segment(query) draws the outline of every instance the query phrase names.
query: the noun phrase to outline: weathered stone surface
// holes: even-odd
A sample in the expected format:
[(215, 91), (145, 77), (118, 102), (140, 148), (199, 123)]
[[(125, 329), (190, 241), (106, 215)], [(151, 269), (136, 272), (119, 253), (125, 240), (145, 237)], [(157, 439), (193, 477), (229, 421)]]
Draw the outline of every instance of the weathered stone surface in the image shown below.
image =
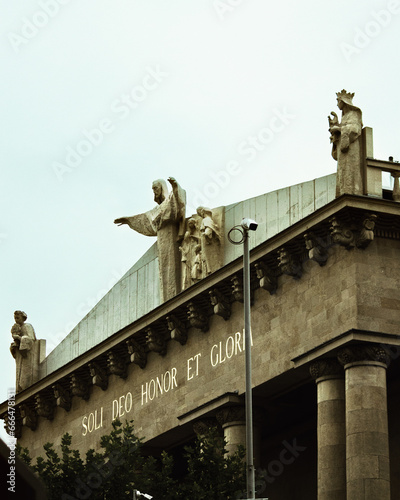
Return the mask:
[(109, 368), (110, 373), (120, 376), (122, 378), (127, 378), (127, 363), (125, 359), (124, 359), (115, 352), (109, 351), (107, 354), (108, 370)]
[(301, 263), (297, 261), (295, 257), (285, 248), (281, 248), (278, 252), (278, 265), (281, 272), (290, 276), (297, 280), (301, 278), (302, 274), (302, 270)]
[(348, 434), (368, 432), (371, 431), (378, 433), (387, 426), (387, 414), (385, 409), (381, 410), (379, 406), (374, 409), (365, 409), (349, 411), (347, 421), (347, 430)]
[(332, 239), (334, 243), (339, 244), (343, 246), (347, 249), (352, 249), (355, 245), (355, 236), (352, 230), (341, 222), (339, 221), (337, 217), (333, 217), (330, 221), (331, 226), (330, 228)]
[(329, 400), (322, 400), (322, 397), (320, 395), (320, 400), (318, 404), (318, 419), (319, 425), (323, 426), (328, 424), (339, 423), (343, 424), (344, 420), (344, 409), (343, 405), (344, 395), (344, 388), (343, 393), (341, 398)]
[(317, 381), (317, 450), (318, 472), (318, 499), (323, 500), (338, 497), (344, 498), (346, 490), (346, 440), (345, 417), (345, 397), (343, 371), (336, 359), (329, 358), (315, 361), (309, 369)]
[[(397, 273), (400, 265), (395, 258), (399, 249), (398, 242), (376, 238), (364, 252), (356, 249), (350, 253), (340, 246), (332, 247), (330, 257), (323, 268), (312, 262), (305, 262), (303, 276), (298, 282), (285, 275), (279, 277), (279, 287), (277, 293), (271, 296), (263, 290), (256, 290), (252, 309), (253, 359), (253, 383), (256, 388), (280, 379), (282, 372), (293, 372), (291, 359), (328, 342), (359, 325), (361, 321), (370, 322), (372, 313), (368, 306), (361, 312), (358, 304), (381, 304), (375, 297), (387, 297), (376, 331), (384, 330), (389, 334), (397, 331), (395, 322), (391, 323), (390, 315), (395, 314), (398, 291), (395, 287), (392, 272)], [(98, 446), (98, 436), (111, 430), (113, 402), (130, 392), (132, 396), (132, 409), (122, 417), (134, 418), (137, 432), (148, 440), (176, 431), (179, 426), (175, 417), (195, 410), (229, 391), (244, 392), (244, 352), (241, 334), (243, 327), (243, 305), (233, 301), (230, 318), (226, 321), (215, 314), (209, 317), (209, 332), (204, 336), (194, 329), (189, 329), (186, 345), (169, 341), (167, 353), (164, 358), (153, 352), (147, 353), (148, 363), (143, 371), (133, 364), (129, 364), (127, 380), (110, 376), (107, 392), (94, 385), (88, 402), (74, 396), (67, 421), (62, 420), (66, 430), (74, 434), (73, 445), (84, 450)], [(33, 443), (33, 457), (42, 452), (35, 440), (38, 432), (45, 434), (47, 440), (56, 442), (59, 432), (60, 415), (68, 415), (62, 408), (57, 408), (53, 422), (40, 418), (38, 430), (34, 432), (24, 426), (21, 444)], [(153, 379), (157, 385), (157, 376), (162, 386), (161, 376), (168, 372), (167, 381), (175, 375), (176, 384), (166, 392), (160, 393), (151, 400), (142, 395)], [(98, 422), (103, 408), (103, 427), (83, 437), (82, 419), (96, 412)], [(287, 481), (286, 477), (293, 478), (289, 469), (295, 470), (296, 462), (274, 481), (273, 485)], [(278, 441), (277, 455), (271, 455), (263, 466), (267, 468), (269, 459), (278, 459), (281, 445)], [(323, 391), (336, 402), (338, 390)], [(336, 468), (340, 449), (338, 445), (331, 450), (337, 450), (333, 457)], [(331, 402), (332, 418), (337, 419), (335, 403)], [(296, 413), (296, 407), (287, 407), (284, 414)], [(264, 426), (268, 427), (269, 410), (265, 410)], [(379, 268), (381, 273), (371, 274), (371, 269)], [(325, 419), (329, 402), (325, 409), (320, 410)], [(314, 456), (316, 450), (310, 446), (310, 454)], [(362, 290), (356, 285), (362, 281)], [(185, 303), (180, 311), (185, 312)]]
[(55, 403), (53, 398), (47, 397), (39, 393), (35, 395), (35, 407), (36, 413), (40, 416), (45, 418), (49, 420), (53, 420)]
[(202, 274), (201, 259), (196, 260), (196, 247), (198, 247), (200, 240), (200, 233), (196, 218), (190, 217), (186, 222), (186, 228), (179, 250), (181, 254), (182, 270), (182, 290), (187, 288), (202, 278)]
[(20, 411), (22, 419), (22, 425), (28, 427), (32, 430), (36, 430), (37, 424), (37, 414), (29, 405), (24, 403), (20, 407)]
[(34, 329), (31, 324), (26, 323), (27, 315), (25, 312), (17, 310), (14, 313), (15, 324), (12, 326), (11, 331), (13, 341), (10, 346), (11, 353), (15, 359), (16, 365), (16, 392), (20, 392), (35, 383), (39, 378), (39, 365), (42, 360), (42, 352), (45, 348), (45, 341), (41, 341), (37, 340)]
[(130, 356), (131, 363), (137, 364), (140, 368), (144, 369), (147, 363), (147, 354), (145, 348), (134, 339), (130, 339), (126, 341), (126, 342)]
[(304, 235), (306, 247), (308, 251), (309, 259), (317, 262), (320, 266), (324, 266), (328, 258), (327, 246), (321, 239), (316, 237), (313, 233), (307, 233)]
[(167, 351), (167, 344), (164, 333), (156, 330), (152, 328), (146, 328), (146, 344), (150, 352), (151, 351), (156, 352), (164, 356)]
[(359, 248), (366, 248), (374, 239), (374, 231), (377, 215), (375, 214), (369, 214), (365, 216), (362, 222), (362, 227), (361, 227), (356, 239), (356, 246)]
[[(337, 360), (338, 359), (333, 358), (325, 357), (312, 362), (310, 366), (310, 372), (311, 376), (317, 380), (321, 377), (340, 378), (344, 378), (344, 371), (342, 367)], [(332, 390), (337, 390), (337, 384), (324, 384), (320, 387), (319, 392), (327, 389)]]
[[(144, 315), (162, 303), (160, 296), (159, 271), (156, 242), (125, 274), (113, 270), (110, 290), (72, 331), (46, 358), (41, 369), (40, 378), (46, 376), (99, 343)], [(250, 216), (256, 219), (260, 224), (256, 232), (251, 237), (249, 243), (251, 248), (282, 231), (328, 203), (334, 199), (336, 173), (258, 196), (253, 199), (254, 205), (250, 212), (247, 200), (227, 206), (223, 209), (226, 229), (232, 227), (244, 217)], [(242, 246), (225, 245), (223, 263), (227, 264), (242, 255)], [(114, 316), (114, 310), (121, 311), (119, 316)], [(268, 224), (265, 223), (268, 212)]]
[(238, 275), (234, 275), (231, 279), (232, 285), (232, 294), (235, 300), (243, 303), (244, 298), (243, 285), (243, 278)]
[(66, 389), (60, 384), (56, 384), (54, 385), (53, 386), (54, 396), (56, 400), (56, 405), (61, 407), (68, 411), (70, 410), (72, 402), (72, 399), (70, 391)]
[(210, 300), (214, 310), (214, 313), (222, 317), (226, 320), (228, 320), (231, 314), (231, 303), (228, 297), (215, 287), (209, 292)]
[(160, 281), (163, 300), (165, 301), (175, 296), (181, 289), (181, 281), (179, 247), (178, 242), (183, 238), (184, 233), (186, 198), (186, 193), (172, 176), (168, 180), (172, 187), (172, 192), (168, 192), (167, 185), (165, 181), (161, 179), (154, 181), (152, 187), (154, 194), (154, 200), (158, 206), (145, 213), (130, 217), (123, 217), (117, 219), (113, 222), (119, 225), (127, 224), (132, 229), (147, 236), (157, 236), (157, 240), (159, 267)]
[(376, 454), (382, 456), (383, 459), (387, 450), (388, 442), (388, 435), (383, 432), (366, 431), (348, 435), (346, 445), (347, 449), (346, 451), (347, 457), (353, 457), (359, 455), (360, 450), (364, 450), (367, 455), (372, 455)]
[(105, 369), (102, 368), (97, 362), (93, 361), (88, 364), (93, 385), (96, 385), (105, 391), (107, 389), (108, 385), (108, 375)]
[[(362, 499), (371, 498), (369, 488), (375, 489), (378, 482), (382, 487), (378, 497), (383, 500), (390, 500), (389, 461), (389, 450), (386, 381), (386, 364), (370, 359), (375, 358), (381, 359), (384, 355), (378, 346), (358, 345), (348, 348), (339, 355), (339, 359), (346, 362), (345, 368), (346, 378), (346, 417), (347, 499)], [(361, 491), (356, 492), (354, 484), (360, 485), (360, 480), (362, 485)]]
[(209, 327), (209, 318), (206, 311), (192, 301), (188, 303), (187, 308), (188, 319), (191, 326), (199, 329), (204, 332), (208, 331)]
[(262, 262), (255, 263), (256, 274), (258, 279), (259, 279), (259, 283), (260, 287), (268, 291), (272, 296), (276, 292), (278, 284), (276, 275), (266, 264)]
[[(345, 366), (351, 363), (360, 364), (357, 366), (361, 366), (364, 368), (359, 370), (355, 369), (352, 375), (352, 381), (354, 378), (354, 384), (357, 384), (357, 377), (360, 378), (360, 374), (367, 375), (371, 377), (382, 377), (384, 372), (379, 372), (374, 369), (375, 364), (371, 363), (369, 365), (368, 361), (375, 361), (384, 365), (384, 369), (389, 362), (388, 351), (382, 346), (371, 343), (365, 343), (363, 344), (357, 344), (342, 348), (338, 353), (338, 360)], [(365, 368), (368, 364), (371, 368)]]
[(182, 345), (186, 344), (188, 338), (187, 329), (185, 325), (179, 318), (172, 314), (168, 316), (167, 315), (166, 319), (168, 327), (171, 333), (171, 340), (176, 340)]
[(351, 102), (355, 93), (349, 93), (344, 90), (337, 93), (337, 103), (338, 107), (342, 112), (342, 116), (340, 124), (336, 112), (331, 112), (332, 118), (328, 116), (329, 122), (330, 140), (332, 144), (332, 156), (337, 162), (337, 170), (336, 197), (345, 194), (363, 194), (362, 161), (362, 146), (361, 142), (362, 122), (362, 111)]
[(360, 494), (355, 491), (352, 497), (348, 496), (349, 500), (351, 498), (357, 500), (374, 500), (378, 498), (383, 500), (384, 499), (390, 498), (390, 482), (382, 479), (366, 479), (365, 482), (365, 491), (364, 496), (360, 496)]
[(217, 210), (214, 211), (206, 207), (197, 207), (197, 214), (201, 217), (200, 228), (200, 235), (202, 262), (202, 276), (205, 277), (219, 269), (223, 263), (223, 229), (222, 220), (223, 212), (218, 211), (218, 218), (216, 215)]
[(71, 391), (72, 395), (81, 397), (82, 399), (87, 400), (89, 399), (90, 391), (89, 384), (87, 380), (76, 373), (73, 373), (70, 378), (70, 383)]

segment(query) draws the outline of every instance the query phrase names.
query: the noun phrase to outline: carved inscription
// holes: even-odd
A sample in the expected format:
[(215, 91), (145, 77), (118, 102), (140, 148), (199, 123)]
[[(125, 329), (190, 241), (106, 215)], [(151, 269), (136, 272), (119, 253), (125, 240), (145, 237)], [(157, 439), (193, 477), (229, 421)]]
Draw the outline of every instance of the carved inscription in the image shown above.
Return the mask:
[[(106, 426), (107, 415), (111, 416), (112, 421), (118, 418), (128, 418), (127, 415), (135, 410), (135, 405), (140, 407), (149, 404), (156, 399), (164, 397), (186, 383), (191, 384), (205, 371), (227, 362), (245, 351), (245, 337), (243, 332), (237, 332), (211, 346), (208, 352), (204, 355), (199, 352), (186, 359), (179, 368), (174, 366), (143, 383), (136, 394), (129, 391), (110, 402), (109, 411), (105, 411), (104, 407), (96, 408), (82, 417), (82, 436), (86, 436)], [(58, 384), (52, 387), (58, 404), (68, 410), (70, 405), (69, 393)], [(31, 418), (29, 406), (21, 416), (25, 417), (24, 425), (33, 426), (35, 418)], [(138, 352), (136, 343), (132, 344), (130, 340), (127, 345), (133, 350), (132, 355)], [(92, 377), (98, 375), (99, 371), (94, 369), (92, 364)], [(72, 384), (73, 389), (77, 390), (76, 379), (73, 379)], [(253, 342), (251, 337), (251, 346)]]
[(82, 420), (82, 429), (83, 427), (82, 435), (85, 436), (89, 433), (91, 433), (95, 430), (97, 430), (103, 427), (103, 406), (98, 411), (97, 409), (93, 412), (89, 413), (89, 415), (85, 415)]
[(172, 370), (168, 370), (163, 374), (154, 378), (142, 385), (141, 392), (141, 397), (142, 405), (157, 398), (163, 394), (167, 393), (177, 387), (177, 383), (176, 379), (177, 373), (177, 369), (175, 368), (170, 369)]
[(123, 417), (125, 414), (129, 413), (132, 409), (133, 401), (132, 394), (133, 393), (129, 392), (121, 396), (117, 399), (113, 400), (112, 405), (112, 420)]

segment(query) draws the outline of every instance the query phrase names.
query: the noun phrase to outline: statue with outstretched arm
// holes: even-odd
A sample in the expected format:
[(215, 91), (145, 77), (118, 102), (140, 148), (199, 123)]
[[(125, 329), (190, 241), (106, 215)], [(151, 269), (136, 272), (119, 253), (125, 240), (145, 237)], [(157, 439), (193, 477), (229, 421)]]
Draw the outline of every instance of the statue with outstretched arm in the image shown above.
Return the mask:
[(181, 269), (179, 243), (184, 235), (186, 200), (186, 193), (172, 176), (168, 180), (173, 190), (168, 191), (167, 184), (162, 178), (153, 182), (152, 187), (154, 195), (154, 200), (157, 204), (153, 209), (141, 214), (116, 219), (114, 223), (120, 225), (126, 224), (135, 231), (147, 236), (157, 236), (157, 241), (161, 294), (164, 301), (173, 297), (181, 291), (181, 282), (180, 273)]

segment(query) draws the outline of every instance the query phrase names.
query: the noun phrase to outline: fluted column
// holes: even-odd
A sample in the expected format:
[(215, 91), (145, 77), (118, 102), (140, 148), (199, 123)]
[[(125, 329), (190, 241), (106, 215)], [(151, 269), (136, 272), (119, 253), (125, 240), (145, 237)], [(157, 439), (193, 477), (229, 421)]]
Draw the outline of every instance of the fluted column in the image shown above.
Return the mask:
[[(244, 406), (231, 406), (219, 410), (216, 416), (224, 431), (224, 435), (226, 442), (226, 449), (228, 454), (233, 454), (237, 449), (238, 445), (242, 445), (245, 449), (246, 445), (246, 418)], [(254, 464), (257, 468), (259, 464), (260, 454), (260, 435), (259, 428), (255, 422), (253, 425), (253, 440)], [(253, 407), (253, 414), (257, 419), (258, 412)]]
[(346, 423), (346, 464), (347, 500), (390, 500), (389, 450), (387, 404), (386, 371), (388, 361), (386, 351), (378, 345), (370, 344), (363, 344), (344, 348), (338, 354), (338, 359), (344, 365), (345, 373)]
[(332, 358), (327, 358), (313, 362), (310, 367), (310, 373), (316, 379), (317, 389), (317, 444), (318, 490), (318, 500), (343, 500), (346, 495), (346, 460), (345, 445), (346, 441), (345, 420), (345, 401), (344, 370), (337, 360)]

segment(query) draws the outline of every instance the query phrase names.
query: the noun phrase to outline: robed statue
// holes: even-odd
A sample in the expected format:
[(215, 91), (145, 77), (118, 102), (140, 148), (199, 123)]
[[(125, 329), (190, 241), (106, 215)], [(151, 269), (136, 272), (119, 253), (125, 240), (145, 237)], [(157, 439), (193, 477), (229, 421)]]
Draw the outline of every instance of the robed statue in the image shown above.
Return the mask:
[(363, 194), (362, 157), (362, 111), (351, 102), (355, 93), (349, 93), (344, 90), (337, 93), (337, 103), (338, 107), (342, 112), (341, 122), (340, 123), (336, 112), (331, 112), (331, 116), (328, 117), (329, 121), (330, 140), (332, 144), (332, 156), (337, 162), (336, 197), (345, 194)]
[(160, 179), (153, 182), (152, 187), (157, 206), (147, 212), (133, 216), (118, 218), (113, 222), (118, 225), (127, 224), (132, 229), (146, 236), (157, 236), (157, 241), (161, 294), (164, 301), (168, 300), (181, 291), (181, 260), (179, 248), (179, 243), (184, 236), (185, 222), (186, 193), (172, 176), (168, 180), (172, 189), (169, 193), (165, 180)]
[(26, 322), (27, 316), (25, 312), (17, 310), (14, 313), (15, 324), (11, 327), (11, 333), (13, 340), (10, 346), (10, 350), (16, 362), (16, 392), (22, 391), (37, 381), (39, 365), (41, 359), (40, 344), (46, 341), (42, 341), (37, 340), (33, 326)]
[(203, 275), (204, 277), (218, 270), (222, 265), (222, 257), (220, 249), (222, 237), (219, 226), (215, 220), (214, 221), (212, 210), (206, 207), (201, 206), (197, 208), (197, 214), (201, 217), (200, 232), (201, 248), (203, 264)]
[(191, 216), (187, 221), (186, 226), (186, 230), (179, 249), (181, 253), (181, 260), (182, 264), (181, 268), (182, 272), (182, 290), (187, 288), (200, 279), (199, 277), (199, 270), (194, 271), (196, 255), (196, 247), (199, 242), (198, 230), (195, 218)]

